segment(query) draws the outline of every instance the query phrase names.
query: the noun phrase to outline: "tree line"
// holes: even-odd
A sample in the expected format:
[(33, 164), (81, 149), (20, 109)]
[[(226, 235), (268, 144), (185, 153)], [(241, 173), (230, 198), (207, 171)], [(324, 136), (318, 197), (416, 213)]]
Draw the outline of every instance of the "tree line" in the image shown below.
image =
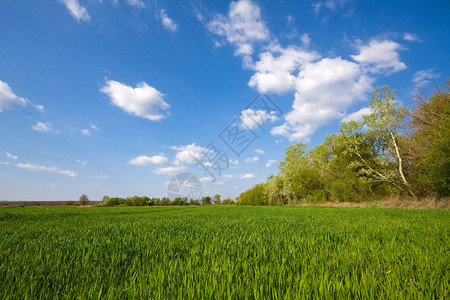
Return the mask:
[(361, 121), (341, 122), (338, 133), (326, 136), (323, 143), (312, 148), (308, 149), (306, 144), (296, 143), (286, 149), (283, 161), (279, 162), (279, 173), (271, 176), (263, 183), (254, 186), (237, 197), (237, 205), (273, 205), (296, 204), (306, 202), (360, 202), (380, 199), (386, 196), (410, 197), (415, 199), (428, 196), (447, 197), (450, 192), (450, 104), (450, 79), (443, 89), (438, 88), (429, 98), (418, 92), (414, 97), (415, 103), (413, 110), (409, 110), (396, 99), (396, 91), (387, 86), (377, 87), (373, 92), (369, 105), (370, 113), (364, 115)]
[(205, 196), (200, 199), (189, 199), (186, 197), (176, 197), (172, 202), (168, 197), (158, 198), (150, 198), (146, 196), (136, 196), (124, 198), (116, 197), (112, 197), (104, 196), (101, 203), (95, 205), (100, 207), (123, 206), (175, 206), (198, 205), (233, 205), (237, 203), (229, 198), (221, 200), (221, 195), (217, 194), (212, 197), (209, 196)]

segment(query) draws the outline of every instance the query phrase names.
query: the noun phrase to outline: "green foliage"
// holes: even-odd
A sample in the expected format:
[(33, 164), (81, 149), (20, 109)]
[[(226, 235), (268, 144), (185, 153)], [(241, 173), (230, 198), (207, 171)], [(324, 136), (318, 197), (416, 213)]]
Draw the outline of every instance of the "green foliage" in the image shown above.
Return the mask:
[(89, 201), (88, 197), (86, 197), (88, 196), (84, 194), (80, 196), (79, 200), (79, 204), (82, 205), (86, 205)]
[(448, 299), (450, 289), (448, 263), (450, 224), (450, 210), (432, 210), (372, 208), (275, 207), (196, 206), (179, 209), (172, 207), (117, 207), (112, 209), (67, 207), (38, 208), (0, 208), (0, 299), (6, 299), (242, 299)]
[[(420, 97), (412, 116), (411, 125), (407, 127), (406, 118), (409, 111), (396, 100), (396, 91), (386, 86), (375, 88), (369, 104), (370, 113), (363, 115), (363, 121), (341, 122), (339, 133), (327, 136), (322, 144), (310, 149), (303, 143), (295, 143), (286, 149), (283, 161), (279, 164), (280, 173), (267, 179), (265, 183), (253, 187), (239, 196), (238, 204), (247, 205), (293, 205), (305, 202), (360, 202), (380, 199), (385, 196), (407, 196), (426, 195), (433, 192), (441, 196), (448, 196), (450, 191), (450, 103), (449, 82), (445, 91), (440, 90), (428, 99)], [(413, 132), (408, 135), (404, 132)]]
[(235, 205), (236, 203), (235, 201), (229, 198), (222, 200), (221, 205)]
[(221, 203), (221, 196), (218, 194), (214, 195), (214, 196), (212, 200), (215, 205), (220, 205)]
[(450, 90), (450, 79), (445, 89), (436, 91), (433, 96), (426, 98), (420, 94), (416, 94), (416, 101), (417, 105), (412, 114), (411, 125), (413, 133), (410, 140), (406, 151), (410, 159), (410, 164), (415, 168), (411, 168), (411, 172), (417, 177), (416, 182), (423, 191), (429, 192), (433, 192), (441, 196), (446, 196), (450, 195)]
[(210, 205), (212, 202), (212, 200), (210, 196), (205, 196), (201, 198), (201, 201), (202, 205)]
[(172, 203), (168, 197), (163, 197), (161, 200), (160, 205), (163, 206), (168, 206), (172, 205)]
[(268, 204), (268, 200), (265, 194), (264, 184), (257, 184), (250, 189), (245, 192), (240, 194), (236, 201), (237, 205), (266, 205)]

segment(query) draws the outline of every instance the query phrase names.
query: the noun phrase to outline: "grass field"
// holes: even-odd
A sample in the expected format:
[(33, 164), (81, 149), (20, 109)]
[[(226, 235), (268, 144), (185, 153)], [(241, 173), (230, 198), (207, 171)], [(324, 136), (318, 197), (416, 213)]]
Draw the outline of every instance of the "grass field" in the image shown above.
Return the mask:
[(272, 207), (136, 207), (102, 208), (61, 207), (45, 208), (0, 208), (0, 298), (109, 298), (234, 298), (273, 298), (278, 299), (311, 297), (380, 298), (449, 298), (450, 235), (450, 211), (382, 208)]

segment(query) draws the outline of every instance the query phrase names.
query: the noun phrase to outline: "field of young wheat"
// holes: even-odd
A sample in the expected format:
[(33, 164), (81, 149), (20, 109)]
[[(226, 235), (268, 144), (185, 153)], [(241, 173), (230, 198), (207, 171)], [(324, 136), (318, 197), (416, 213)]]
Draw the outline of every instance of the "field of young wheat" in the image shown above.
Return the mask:
[(450, 232), (450, 212), (446, 210), (432, 210), (377, 208), (275, 207), (243, 207), (198, 206), (194, 207), (124, 207), (102, 208), (64, 207), (40, 208), (0, 208), (0, 298), (112, 298), (196, 298), (297, 298), (301, 297), (390, 298), (449, 298)]

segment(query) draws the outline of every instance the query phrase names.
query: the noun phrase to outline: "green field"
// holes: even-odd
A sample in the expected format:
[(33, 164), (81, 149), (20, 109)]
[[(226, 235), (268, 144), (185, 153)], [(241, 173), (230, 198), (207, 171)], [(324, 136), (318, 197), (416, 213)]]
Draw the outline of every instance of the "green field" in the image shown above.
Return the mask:
[(0, 208), (0, 298), (115, 298), (219, 298), (273, 298), (277, 299), (313, 297), (378, 298), (449, 298), (450, 235), (450, 212), (446, 210), (432, 210), (372, 208), (282, 207), (228, 207), (199, 206), (195, 207), (132, 207), (98, 208), (62, 207), (48, 208)]

